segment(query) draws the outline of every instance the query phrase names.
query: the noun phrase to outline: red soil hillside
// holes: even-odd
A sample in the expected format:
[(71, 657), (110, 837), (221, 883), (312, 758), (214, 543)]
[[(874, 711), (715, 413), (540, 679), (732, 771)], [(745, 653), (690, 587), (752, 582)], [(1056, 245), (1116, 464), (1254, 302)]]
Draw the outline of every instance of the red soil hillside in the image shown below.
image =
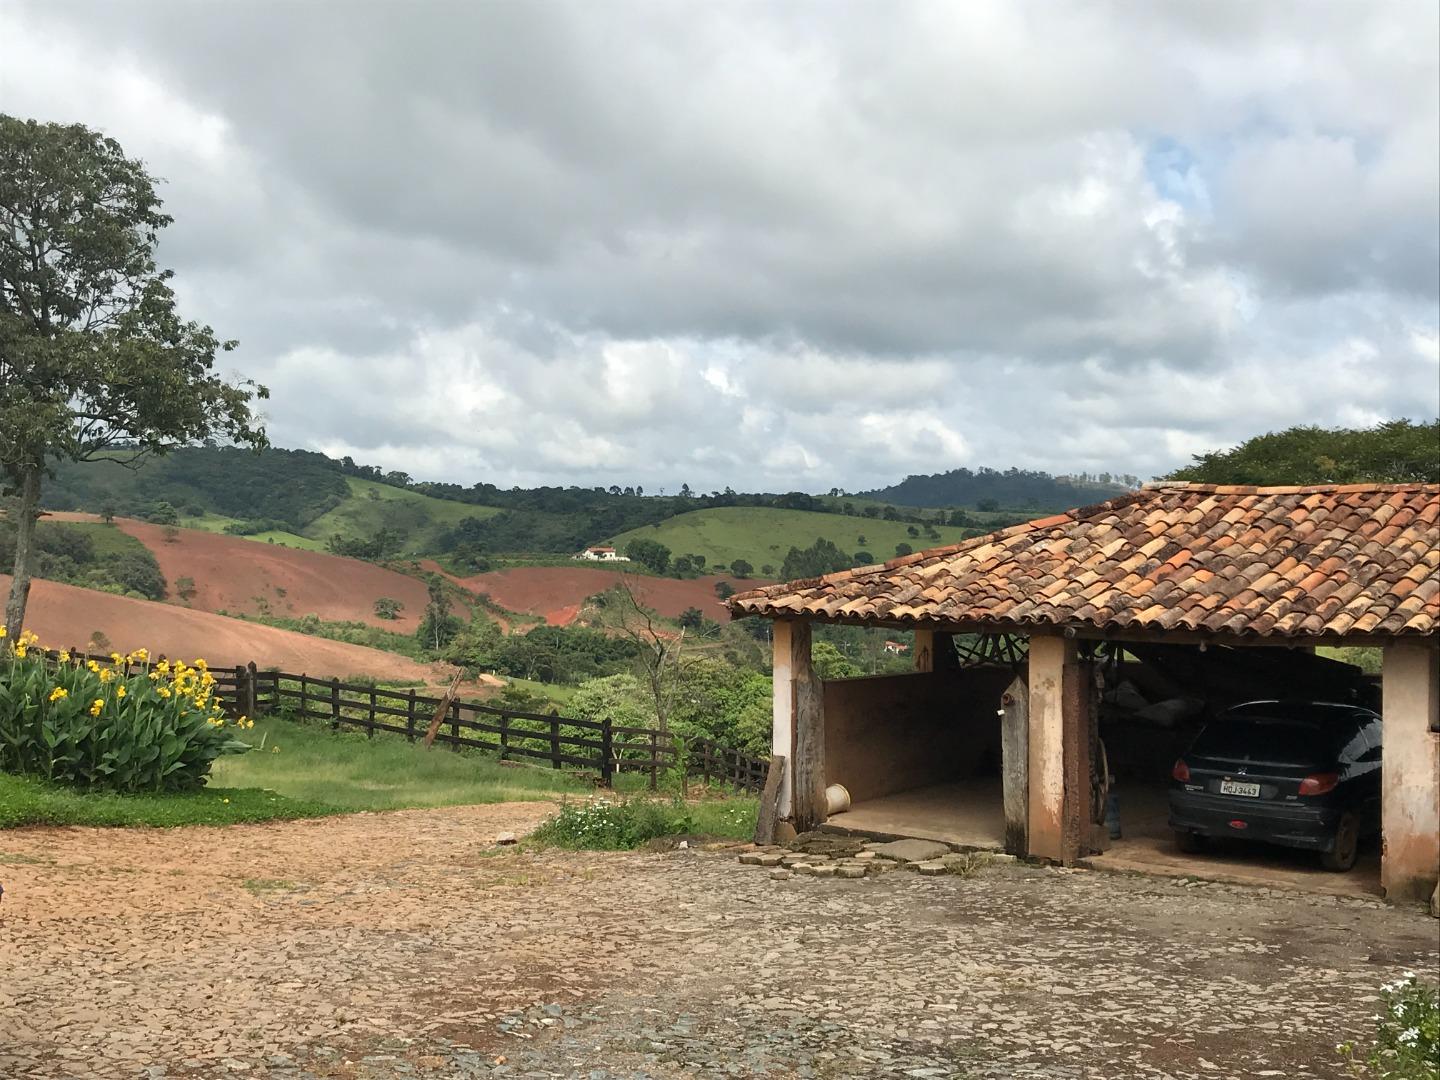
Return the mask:
[[(170, 601), (178, 604), (174, 585), (181, 576), (194, 579), (196, 592), (186, 606), (201, 611), (300, 617), (311, 613), (326, 621), (357, 621), (402, 633), (414, 632), (427, 601), (427, 589), (423, 581), (364, 561), (252, 541), (240, 537), (182, 528), (175, 542), (165, 542), (163, 526), (119, 517), (115, 525), (141, 541), (153, 553), (170, 588)], [(387, 621), (374, 615), (373, 604), (380, 596), (396, 599), (404, 605), (399, 619)], [(97, 521), (96, 516), (76, 513), (52, 513), (47, 521)]]
[[(322, 676), (368, 675), (384, 679), (404, 680), (432, 678), (428, 667), (397, 655), (365, 647), (323, 639), (166, 604), (128, 598), (43, 580), (33, 581), (25, 626), (36, 633), (45, 646), (85, 648), (95, 630), (105, 633), (113, 649), (125, 652), (145, 646), (151, 653), (189, 660), (201, 656), (217, 667), (253, 661), (259, 666)], [(0, 587), (8, 591), (10, 578), (0, 574)]]
[(631, 581), (638, 598), (663, 616), (675, 618), (688, 608), (695, 607), (712, 619), (723, 620), (725, 612), (714, 590), (717, 582), (728, 581), (739, 590), (754, 584), (719, 576), (708, 576), (685, 580), (625, 574), (620, 571), (579, 567), (521, 567), (485, 573), (455, 581), (475, 593), (487, 594), (493, 602), (509, 610), (543, 616), (550, 625), (565, 625), (576, 618), (586, 597), (602, 592), (623, 579)]

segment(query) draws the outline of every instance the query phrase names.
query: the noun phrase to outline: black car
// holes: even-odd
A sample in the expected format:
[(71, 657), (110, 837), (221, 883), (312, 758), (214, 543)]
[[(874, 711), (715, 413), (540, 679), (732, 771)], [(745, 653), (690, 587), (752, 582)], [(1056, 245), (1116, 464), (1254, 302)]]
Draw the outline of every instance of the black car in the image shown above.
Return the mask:
[(1241, 838), (1318, 851), (1325, 868), (1344, 872), (1354, 865), (1360, 840), (1378, 834), (1380, 827), (1381, 765), (1381, 718), (1373, 711), (1353, 705), (1297, 701), (1255, 701), (1230, 709), (1203, 727), (1172, 771), (1169, 822), (1181, 851), (1201, 851), (1211, 837)]

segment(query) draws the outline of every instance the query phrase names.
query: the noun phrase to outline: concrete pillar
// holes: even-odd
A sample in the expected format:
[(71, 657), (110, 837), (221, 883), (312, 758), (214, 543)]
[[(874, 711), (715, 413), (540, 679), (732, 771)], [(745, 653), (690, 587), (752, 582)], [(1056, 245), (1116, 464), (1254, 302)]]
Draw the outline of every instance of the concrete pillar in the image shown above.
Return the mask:
[(1076, 643), (1063, 637), (1035, 636), (1030, 639), (1028, 664), (1029, 724), (1028, 749), (1028, 816), (1027, 841), (1030, 855), (1057, 860), (1064, 860), (1063, 826), (1065, 805), (1064, 704), (1064, 669), (1077, 663)]
[(1027, 772), (1028, 846), (1031, 855), (1070, 863), (1092, 852), (1091, 798), (1092, 792), (1091, 736), (1094, 719), (1090, 705), (1090, 666), (1080, 664), (1075, 640), (1052, 636), (1031, 637), (1028, 665), (1029, 721)]
[(1381, 877), (1387, 899), (1425, 899), (1431, 895), (1440, 876), (1440, 729), (1440, 649), (1435, 640), (1400, 639), (1384, 647), (1382, 681), (1384, 731), (1383, 735), (1382, 812), (1383, 847)]

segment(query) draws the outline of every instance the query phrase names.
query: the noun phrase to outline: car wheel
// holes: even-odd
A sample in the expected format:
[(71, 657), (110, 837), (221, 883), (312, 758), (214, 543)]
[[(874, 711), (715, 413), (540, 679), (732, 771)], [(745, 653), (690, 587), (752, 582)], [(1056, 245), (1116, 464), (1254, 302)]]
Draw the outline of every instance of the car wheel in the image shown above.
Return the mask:
[(1358, 820), (1353, 814), (1347, 812), (1342, 815), (1336, 828), (1332, 849), (1321, 856), (1322, 865), (1328, 870), (1339, 872), (1349, 871), (1355, 864), (1358, 853), (1360, 827)]
[(1176, 830), (1174, 834), (1177, 847), (1182, 853), (1191, 854), (1197, 854), (1206, 851), (1208, 847), (1208, 842), (1207, 838), (1197, 833), (1188, 831)]

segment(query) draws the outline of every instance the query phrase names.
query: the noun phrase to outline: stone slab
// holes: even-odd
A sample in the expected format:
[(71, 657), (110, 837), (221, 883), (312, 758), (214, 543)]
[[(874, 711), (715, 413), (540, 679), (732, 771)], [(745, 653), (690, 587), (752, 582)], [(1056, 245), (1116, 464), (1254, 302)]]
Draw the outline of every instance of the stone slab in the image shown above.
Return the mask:
[(866, 850), (873, 852), (877, 857), (899, 862), (919, 862), (936, 859), (950, 852), (948, 845), (939, 842), (919, 839), (904, 839), (889, 842), (866, 844)]

